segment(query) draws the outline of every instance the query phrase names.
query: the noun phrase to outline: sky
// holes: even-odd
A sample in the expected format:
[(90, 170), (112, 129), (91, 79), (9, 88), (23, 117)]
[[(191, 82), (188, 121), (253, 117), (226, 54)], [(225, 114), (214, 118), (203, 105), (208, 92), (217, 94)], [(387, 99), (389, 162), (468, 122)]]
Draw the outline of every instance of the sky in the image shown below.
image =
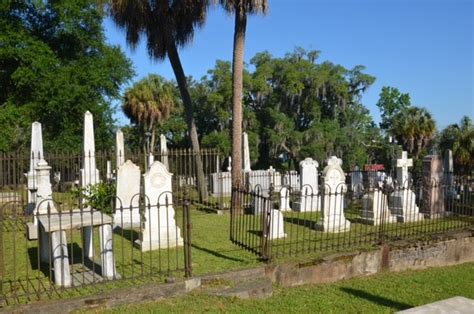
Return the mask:
[[(257, 15), (249, 17), (246, 34), (245, 59), (247, 63), (256, 53), (266, 50), (276, 57), (281, 57), (298, 46), (310, 50), (321, 50), (319, 62), (328, 61), (350, 68), (364, 64), (367, 73), (376, 77), (376, 81), (363, 96), (362, 103), (370, 110), (375, 122), (380, 122), (380, 114), (376, 106), (381, 88), (385, 86), (397, 87), (401, 92), (410, 94), (413, 105), (427, 108), (433, 114), (439, 130), (467, 115), (474, 119), (474, 29), (474, 0), (269, 0), (270, 10), (266, 16)], [(192, 43), (179, 51), (186, 76), (201, 78), (215, 65), (216, 59), (232, 61), (234, 19), (219, 7), (209, 9), (206, 23), (202, 29), (197, 30)], [(144, 39), (134, 51), (126, 44), (124, 31), (118, 29), (109, 18), (104, 23), (108, 42), (120, 46), (133, 63), (136, 74), (134, 82), (152, 72), (170, 79), (175, 78), (168, 60), (161, 62), (149, 60)], [(121, 124), (128, 124), (127, 120), (118, 110), (117, 117)]]

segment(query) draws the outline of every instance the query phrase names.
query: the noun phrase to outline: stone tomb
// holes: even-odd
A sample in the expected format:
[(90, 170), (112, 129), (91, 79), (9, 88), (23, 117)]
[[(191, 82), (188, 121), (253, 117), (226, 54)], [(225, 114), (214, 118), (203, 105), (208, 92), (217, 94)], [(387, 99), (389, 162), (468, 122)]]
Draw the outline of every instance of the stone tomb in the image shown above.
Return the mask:
[(172, 174), (168, 172), (165, 165), (159, 161), (155, 161), (144, 176), (145, 210), (144, 220), (142, 222), (140, 237), (136, 242), (143, 252), (153, 250), (169, 248), (183, 245), (183, 241), (180, 229), (177, 225), (175, 219), (175, 211), (173, 207), (172, 190)]
[[(36, 209), (38, 220), (40, 255), (41, 262), (50, 264), (54, 270), (54, 280), (56, 285), (66, 287), (71, 286), (72, 281), (70, 271), (67, 244), (67, 230), (82, 228), (92, 228), (99, 225), (99, 244), (101, 263), (101, 274), (103, 278), (114, 279), (118, 277), (116, 273), (112, 242), (112, 234), (111, 217), (98, 212), (72, 212), (58, 213), (52, 200), (52, 192), (50, 180), (50, 172), (51, 168), (44, 160), (40, 160), (36, 168), (38, 188), (37, 207)], [(94, 252), (92, 252), (92, 259), (94, 256)]]
[(388, 205), (388, 199), (387, 195), (383, 192), (383, 188), (381, 184), (378, 186), (370, 189), (367, 194), (362, 197), (362, 208), (360, 222), (366, 224), (372, 225), (376, 225), (390, 223), (397, 223), (397, 218), (391, 212)]
[(423, 220), (424, 216), (419, 213), (419, 209), (416, 203), (416, 197), (414, 192), (410, 190), (408, 168), (413, 166), (413, 160), (407, 158), (407, 152), (405, 151), (399, 153), (397, 161), (396, 159), (397, 177), (397, 181), (399, 185), (396, 189), (390, 196), (390, 209), (393, 214), (397, 216), (397, 222), (410, 222)]
[(437, 155), (428, 155), (423, 160), (423, 182), (422, 205), (420, 211), (430, 218), (444, 217), (445, 213), (445, 201), (444, 197), (445, 187), (443, 177), (443, 160)]
[(119, 167), (117, 173), (116, 198), (116, 207), (114, 215), (114, 226), (125, 229), (132, 228), (136, 228), (141, 226), (141, 219), (139, 209), (140, 187), (141, 175), (140, 168), (128, 159), (124, 164)]
[(327, 161), (327, 165), (323, 171), (324, 189), (323, 208), (321, 217), (315, 227), (317, 230), (334, 233), (349, 231), (351, 223), (345, 218), (344, 211), (344, 195), (347, 191), (347, 187), (345, 183), (345, 175), (341, 167), (342, 163), (342, 160), (332, 155)]
[(318, 172), (317, 170), (319, 165), (317, 161), (316, 161), (311, 158), (307, 158), (300, 162), (300, 200), (294, 204), (294, 210), (299, 212), (312, 211), (319, 211), (321, 207), (321, 200), (318, 189)]

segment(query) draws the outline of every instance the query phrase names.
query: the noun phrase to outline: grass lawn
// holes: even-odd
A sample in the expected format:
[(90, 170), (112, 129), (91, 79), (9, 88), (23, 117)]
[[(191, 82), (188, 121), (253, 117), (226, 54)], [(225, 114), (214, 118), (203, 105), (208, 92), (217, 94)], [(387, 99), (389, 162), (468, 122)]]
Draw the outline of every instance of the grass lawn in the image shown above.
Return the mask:
[(159, 302), (140, 305), (131, 305), (115, 309), (112, 312), (154, 312), (159, 313), (188, 312), (224, 312), (247, 313), (255, 312), (276, 313), (313, 313), (317, 312), (330, 313), (369, 313), (392, 312), (409, 308), (456, 296), (463, 296), (474, 299), (474, 263), (455, 266), (429, 269), (421, 271), (408, 271), (397, 273), (382, 273), (369, 277), (357, 278), (332, 284), (316, 285), (309, 285), (291, 288), (285, 288), (275, 287), (273, 296), (265, 300), (242, 300), (231, 298), (209, 296), (200, 290), (184, 297), (174, 298)]

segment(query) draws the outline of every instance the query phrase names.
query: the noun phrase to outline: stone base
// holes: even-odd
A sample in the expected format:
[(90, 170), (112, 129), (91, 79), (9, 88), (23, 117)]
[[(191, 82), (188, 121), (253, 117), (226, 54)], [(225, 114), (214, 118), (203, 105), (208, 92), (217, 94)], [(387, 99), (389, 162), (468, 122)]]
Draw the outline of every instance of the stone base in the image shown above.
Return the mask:
[(342, 221), (340, 222), (336, 220), (336, 222), (330, 221), (319, 221), (314, 227), (315, 230), (320, 231), (332, 233), (335, 233), (346, 232), (350, 230), (350, 225), (351, 225), (350, 221), (346, 220), (347, 219), (342, 219)]
[(395, 217), (397, 217), (397, 222), (403, 223), (408, 222), (414, 222), (423, 221), (424, 219), (424, 215), (420, 213), (416, 213), (414, 214), (400, 215)]
[(306, 198), (301, 196), (300, 201), (294, 203), (293, 208), (294, 211), (301, 212), (317, 212), (321, 211), (321, 197), (318, 195), (319, 196), (309, 197)]
[(37, 240), (38, 238), (38, 226), (36, 225), (32, 222), (28, 222), (27, 225), (27, 236), (28, 240)]
[[(147, 251), (163, 249), (172, 248), (179, 246), (183, 246), (184, 244), (182, 237), (180, 235), (180, 231), (178, 227), (177, 229), (178, 235), (172, 233), (169, 237), (165, 234), (161, 234), (159, 239), (151, 239), (147, 237), (149, 239), (136, 239), (135, 244), (140, 248), (142, 252), (147, 252)], [(143, 237), (141, 234), (141, 238)]]
[(379, 225), (383, 222), (384, 224), (391, 223), (395, 223), (397, 222), (397, 218), (396, 216), (391, 214), (389, 215), (386, 214), (384, 219), (383, 220), (381, 216), (377, 217), (374, 216), (374, 212), (370, 211), (361, 211), (361, 217), (357, 221), (363, 224), (373, 225), (374, 226)]
[(139, 214), (132, 214), (132, 216), (130, 216), (130, 212), (126, 213), (124, 211), (123, 216), (120, 212), (116, 212), (113, 216), (114, 225), (114, 229), (118, 228), (125, 229), (129, 229), (140, 228), (142, 219)]

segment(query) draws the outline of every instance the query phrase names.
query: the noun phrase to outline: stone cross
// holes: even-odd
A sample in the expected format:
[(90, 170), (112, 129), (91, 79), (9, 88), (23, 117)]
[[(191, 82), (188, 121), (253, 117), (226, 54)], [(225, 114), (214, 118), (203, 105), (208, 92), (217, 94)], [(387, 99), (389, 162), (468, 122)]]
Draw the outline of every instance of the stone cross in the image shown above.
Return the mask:
[(406, 188), (408, 187), (408, 183), (409, 177), (408, 168), (413, 166), (413, 160), (407, 158), (407, 153), (406, 151), (402, 151), (399, 155), (397, 161), (396, 159), (397, 175), (397, 179), (401, 187)]
[(116, 168), (118, 169), (125, 161), (125, 156), (124, 141), (124, 137), (123, 133), (120, 129), (116, 131)]
[(249, 172), (251, 171), (250, 158), (249, 146), (248, 139), (248, 134), (245, 132), (243, 132), (242, 135), (242, 170), (245, 172)]
[(161, 162), (167, 167), (165, 168), (169, 169), (168, 156), (167, 140), (165, 136), (166, 135), (161, 134), (160, 137), (160, 144)]

